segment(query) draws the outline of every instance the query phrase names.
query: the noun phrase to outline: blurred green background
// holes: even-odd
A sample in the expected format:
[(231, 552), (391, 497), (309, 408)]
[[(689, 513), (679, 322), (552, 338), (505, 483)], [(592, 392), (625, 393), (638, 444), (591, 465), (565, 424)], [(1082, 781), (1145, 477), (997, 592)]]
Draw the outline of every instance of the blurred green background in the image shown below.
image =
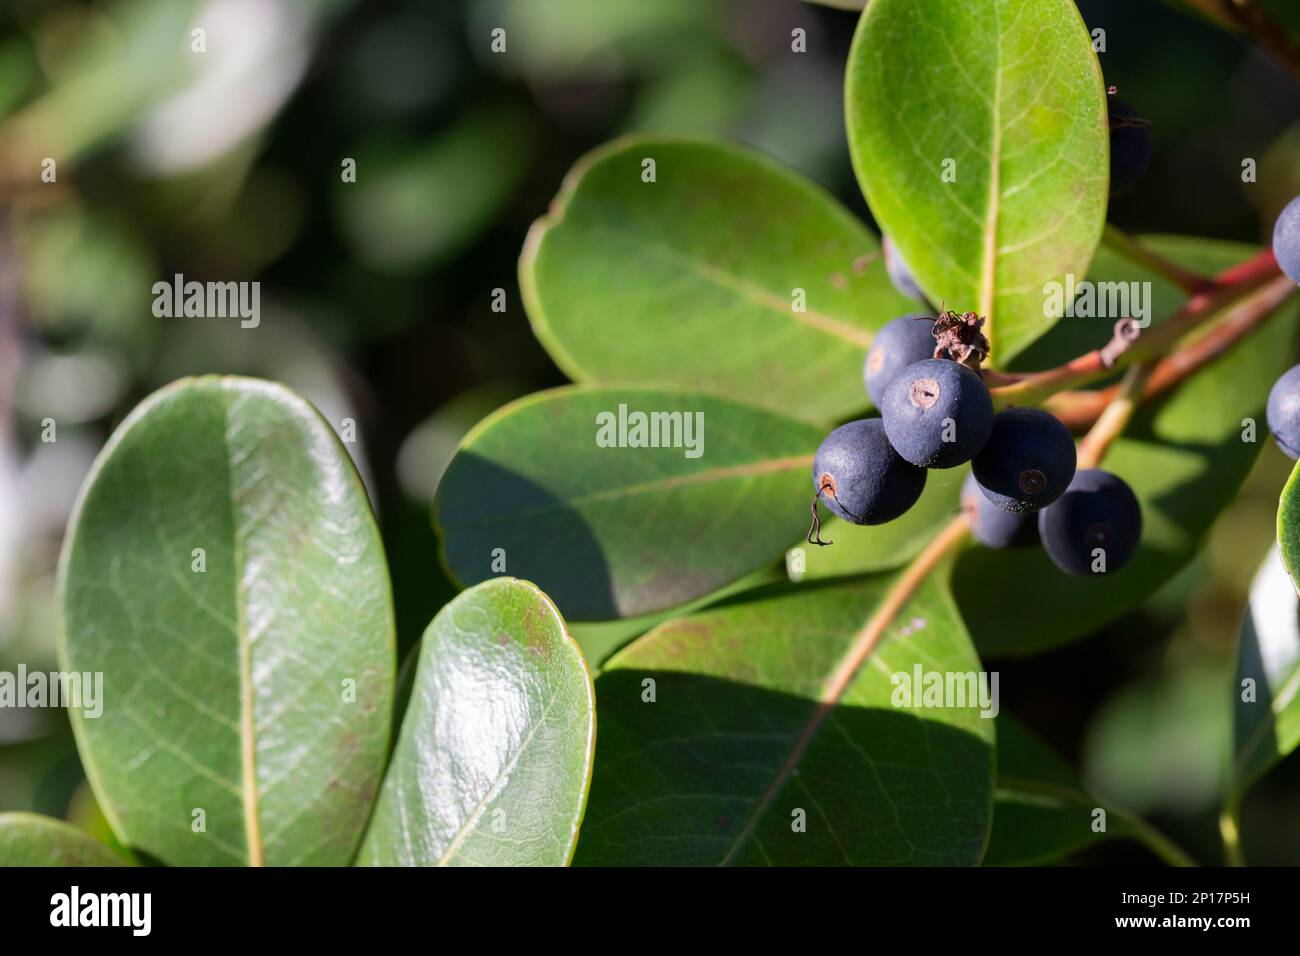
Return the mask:
[[(13, 0), (0, 17), (0, 669), (55, 667), (53, 574), (66, 516), (93, 457), (116, 423), (145, 394), (180, 375), (228, 371), (282, 379), (308, 396), (336, 426), (353, 417), (360, 439), (351, 446), (384, 527), (404, 650), (453, 591), (438, 567), (427, 507), (459, 438), (475, 421), (512, 397), (564, 381), (532, 336), (520, 302), (514, 267), (526, 228), (546, 207), (571, 163), (589, 148), (631, 129), (719, 135), (747, 141), (808, 174), (868, 218), (849, 165), (842, 120), (842, 70), (857, 14), (786, 0), (317, 0), (122, 0), (94, 3)], [(1233, 654), (1248, 583), (1271, 542), (1278, 493), (1290, 466), (1269, 442), (1240, 501), (1220, 519), (1204, 555), (1138, 611), (1090, 639), (1033, 660), (990, 662), (1002, 672), (1003, 706), (1024, 718), (1078, 766), (1095, 793), (1148, 816), (1207, 863), (1219, 859), (1216, 819), (1230, 749)], [(1154, 0), (1080, 0), (1089, 27), (1105, 29), (1105, 79), (1153, 123), (1154, 161), (1138, 190), (1112, 203), (1111, 220), (1123, 229), (1262, 241), (1278, 209), (1300, 189), (1300, 83), (1242, 40)], [(0, 710), (0, 810), (31, 809), (72, 819), (105, 836), (62, 711)], [(1252, 790), (1244, 809), (1244, 850), (1251, 863), (1300, 863), (1300, 761), (1293, 757)], [(260, 280), (263, 324), (247, 331), (231, 320), (154, 318), (151, 286), (177, 272), (192, 280)], [(1074, 862), (1150, 863), (1142, 848), (1112, 843)], [(807, 54), (790, 52), (793, 28), (807, 30)], [(1243, 159), (1258, 161), (1258, 183), (1241, 182)], [(506, 53), (490, 52), (493, 28), (506, 29)], [(39, 440), (45, 418), (57, 421), (57, 442)], [(343, 160), (356, 160), (357, 182), (341, 182)], [(205, 29), (206, 53), (193, 53), (192, 28)], [(591, 628), (587, 647), (608, 646), (607, 632)], [(46, 157), (56, 161), (57, 181), (41, 181)], [(505, 290), (506, 311), (492, 311), (493, 290)]]

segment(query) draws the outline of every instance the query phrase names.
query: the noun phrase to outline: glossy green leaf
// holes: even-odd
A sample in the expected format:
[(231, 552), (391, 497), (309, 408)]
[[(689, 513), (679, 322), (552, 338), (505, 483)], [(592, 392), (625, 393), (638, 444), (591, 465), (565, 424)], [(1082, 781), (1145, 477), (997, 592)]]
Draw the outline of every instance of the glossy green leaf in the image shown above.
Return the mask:
[[(505, 572), (537, 582), (571, 620), (595, 620), (639, 615), (682, 604), (713, 592), (779, 558), (808, 529), (812, 455), (824, 435), (821, 430), (766, 411), (701, 393), (635, 388), (569, 387), (529, 396), (496, 411), (469, 434), (442, 479), (434, 509), (446, 566), (465, 585)], [(632, 439), (635, 412), (679, 413), (678, 447), (601, 447), (597, 439)], [(621, 428), (620, 406), (625, 406), (629, 428)], [(603, 415), (613, 416), (607, 431)]]
[(58, 820), (32, 813), (0, 813), (0, 867), (66, 866), (112, 867), (126, 865), (124, 861), (105, 845), (96, 841), (82, 830)]
[[(1103, 578), (1071, 577), (1057, 570), (1037, 547), (991, 554), (976, 547), (961, 557), (953, 587), (970, 631), (982, 653), (989, 656), (1030, 653), (1076, 640), (1129, 610), (1174, 576), (1192, 558), (1217, 515), (1234, 499), (1267, 437), (1263, 414), (1270, 386), (1290, 364), (1298, 311), (1290, 305), (1266, 325), (1184, 382), (1174, 393), (1144, 407), (1102, 463), (1130, 484), (1142, 504), (1144, 524), (1140, 549), (1128, 566)], [(1147, 245), (1186, 266), (1209, 274), (1250, 257), (1252, 249), (1238, 244), (1188, 238), (1143, 238)], [(1162, 279), (1108, 254), (1100, 256), (1092, 280), (1152, 282), (1157, 322), (1166, 319), (1180, 299)], [(1070, 338), (1075, 349), (1081, 328), (1093, 323), (1101, 345), (1109, 336), (1107, 319), (1067, 319), (1052, 333)], [(1247, 441), (1246, 418), (1256, 422), (1254, 441)], [(1007, 617), (1008, 594), (1014, 594), (1015, 616)]]
[[(1114, 838), (1141, 839), (1140, 830), (1128, 817), (1103, 805), (1087, 792), (1074, 770), (1047, 745), (1007, 712), (1000, 713), (997, 720), (997, 779), (992, 830), (983, 866), (1034, 865), (1058, 860), (1080, 850)], [(1105, 831), (1095, 831), (1098, 809), (1105, 810)]]
[(531, 583), (501, 577), (466, 591), (441, 610), (424, 634), (409, 706), (358, 861), (366, 865), (440, 866), (445, 865), (564, 865), (572, 856), (587, 796), (595, 736), (592, 683), (582, 656), (552, 601)]
[[(707, 390), (816, 421), (842, 417), (868, 406), (860, 378), (873, 329), (917, 306), (892, 290), (875, 236), (821, 189), (760, 154), (725, 143), (656, 137), (615, 140), (578, 161), (549, 212), (531, 230), (520, 261), (520, 284), (536, 334), (560, 367), (574, 379), (601, 382), (631, 382)], [(642, 181), (648, 160), (654, 160), (654, 182)]]
[(569, 629), (594, 672), (598, 672), (606, 660), (625, 645), (659, 625), (674, 618), (684, 617), (706, 607), (759, 588), (786, 581), (788, 576), (784, 568), (773, 564), (737, 580), (715, 592), (682, 605), (638, 616), (604, 621), (570, 623)]
[(845, 96), (849, 143), (855, 169), (876, 220), (896, 244), (930, 300), (986, 315), (993, 362), (1002, 366), (1055, 323), (1045, 311), (1044, 283), (1084, 275), (1104, 227), (1108, 185), (1108, 140), (1104, 86), (1091, 39), (1072, 0), (874, 0), (863, 15), (848, 59)]
[(1276, 549), (1263, 562), (1251, 587), (1249, 606), (1242, 622), (1234, 696), (1234, 726), (1235, 750), (1233, 788), (1239, 795), (1282, 758), (1291, 753), (1300, 743), (1300, 600)]
[(993, 785), (993, 720), (981, 718), (979, 705), (929, 709), (894, 706), (895, 673), (977, 673), (981, 668), (942, 578), (936, 573), (904, 604), (861, 666), (841, 685), (840, 680), (865, 648), (864, 623), (886, 599), (893, 577), (881, 576), (845, 583), (783, 587), (669, 622), (646, 635), (610, 660), (596, 683), (601, 726), (591, 798), (576, 863), (590, 865), (816, 864), (833, 865), (976, 864), (987, 840)]
[(73, 516), (60, 567), (62, 669), (103, 674), (102, 716), (69, 708), (85, 769), (105, 813), (124, 842), (171, 864), (346, 864), (352, 857), (379, 783), (388, 742), (395, 664), (391, 598), (384, 554), (364, 489), (340, 441), (310, 405), (282, 386), (252, 379), (207, 377), (179, 381), (147, 398), (119, 427), (95, 463)]
[(1300, 582), (1300, 505), (1300, 465), (1296, 465), (1281, 494), (1277, 519), (1277, 536), (1281, 560), (1293, 583)]

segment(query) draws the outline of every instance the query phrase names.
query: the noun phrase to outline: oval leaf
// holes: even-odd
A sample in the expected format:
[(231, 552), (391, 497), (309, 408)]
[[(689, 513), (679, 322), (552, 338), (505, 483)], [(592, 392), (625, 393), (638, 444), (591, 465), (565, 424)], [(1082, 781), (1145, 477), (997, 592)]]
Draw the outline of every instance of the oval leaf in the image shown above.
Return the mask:
[[(1077, 639), (1130, 610), (1175, 575), (1192, 557), (1218, 514), (1233, 500), (1258, 455), (1263, 435), (1243, 441), (1246, 418), (1261, 424), (1270, 384), (1288, 367), (1297, 323), (1297, 308), (1289, 306), (1258, 331), (1188, 379), (1172, 394), (1143, 408), (1105, 458), (1103, 466), (1121, 476), (1137, 493), (1144, 513), (1140, 549), (1127, 567), (1103, 578), (1071, 577), (1057, 570), (1038, 547), (1001, 552), (993, 560), (985, 549), (972, 549), (960, 559), (953, 586), (976, 645), (988, 656), (1032, 653)], [(1251, 248), (1235, 244), (1187, 238), (1153, 237), (1142, 241), (1157, 252), (1201, 273), (1212, 273), (1250, 257)], [(1157, 321), (1167, 318), (1181, 297), (1170, 293), (1167, 281), (1103, 253), (1090, 277), (1095, 280), (1152, 282)], [(1109, 335), (1106, 321), (1075, 319), (1058, 327), (1062, 335), (1074, 335), (1073, 323), (1095, 323), (1099, 346)], [(1016, 614), (1009, 627), (1005, 603), (1009, 589), (1014, 587)]]
[(1104, 831), (1094, 831), (1096, 810), (1105, 809), (1083, 786), (1074, 770), (1049, 747), (1009, 713), (1003, 712), (997, 718), (997, 784), (992, 831), (983, 866), (1035, 865), (1050, 862), (1109, 839), (1121, 838), (1142, 839), (1140, 829), (1125, 815), (1107, 808)]
[[(820, 430), (768, 412), (704, 394), (639, 388), (565, 388), (530, 396), (496, 411), (468, 435), (440, 484), (435, 510), (445, 564), (463, 584), (472, 584), (505, 571), (537, 582), (571, 620), (597, 620), (638, 615), (678, 605), (710, 593), (776, 559), (808, 529), (812, 454), (823, 436)], [(635, 442), (635, 414), (675, 413), (676, 429), (665, 423), (666, 447), (601, 447)]]
[(1300, 463), (1294, 469), (1281, 495), (1277, 520), (1277, 536), (1281, 560), (1293, 583), (1300, 582), (1300, 533)]
[[(894, 706), (898, 673), (976, 674), (981, 668), (941, 576), (933, 575), (899, 609), (873, 646), (863, 622), (890, 600), (892, 577), (778, 589), (664, 624), (612, 658), (596, 682), (601, 729), (592, 794), (576, 863), (591, 865), (795, 865), (973, 865), (979, 861), (987, 839), (993, 787), (993, 721), (979, 716), (981, 706), (924, 708)], [(849, 670), (865, 649), (871, 655), (855, 671)]]
[[(891, 288), (875, 236), (820, 188), (758, 153), (729, 144), (658, 137), (638, 137), (607, 144), (578, 162), (548, 214), (531, 229), (520, 262), (520, 284), (535, 333), (559, 366), (575, 380), (649, 383), (706, 390), (813, 420), (836, 419), (868, 406), (860, 378), (873, 329), (917, 306)], [(654, 182), (643, 177), (652, 159)]]
[(1300, 602), (1293, 583), (1274, 548), (1262, 564), (1251, 586), (1249, 605), (1243, 621), (1239, 643), (1234, 712), (1235, 759), (1233, 789), (1238, 795), (1300, 744)]
[(106, 846), (98, 842), (79, 829), (61, 821), (31, 813), (0, 813), (0, 867), (40, 867), (44, 866), (105, 867), (124, 866), (125, 862)]
[(70, 524), (60, 567), (62, 668), (103, 675), (102, 716), (70, 710), (84, 765), (103, 810), (124, 842), (174, 865), (296, 864), (341, 865), (351, 860), (378, 785), (388, 742), (394, 675), (393, 613), (385, 558), (364, 489), (342, 444), (312, 406), (280, 385), (249, 379), (208, 377), (178, 381), (147, 398), (119, 427), (95, 463)]
[(458, 596), (437, 615), (423, 637), (410, 704), (358, 861), (365, 865), (565, 865), (572, 855), (587, 796), (595, 734), (592, 684), (583, 658), (553, 603), (531, 583), (504, 578), (486, 582)]
[(863, 15), (848, 60), (845, 95), (850, 149), (857, 175), (875, 217), (900, 250), (919, 283), (933, 301), (985, 315), (994, 362), (1002, 366), (1055, 322), (1045, 312), (1044, 284), (1084, 274), (1104, 228), (1108, 185), (1108, 133), (1104, 87), (1091, 39), (1072, 0), (874, 0)]

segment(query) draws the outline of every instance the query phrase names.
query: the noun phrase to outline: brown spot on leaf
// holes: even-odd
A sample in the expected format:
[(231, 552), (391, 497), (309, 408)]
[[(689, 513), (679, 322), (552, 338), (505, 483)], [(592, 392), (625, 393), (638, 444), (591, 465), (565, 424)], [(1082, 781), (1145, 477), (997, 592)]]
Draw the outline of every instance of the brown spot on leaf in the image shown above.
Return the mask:
[(879, 253), (868, 253), (859, 256), (852, 261), (852, 270), (855, 275), (860, 275), (864, 273), (869, 266), (879, 258)]

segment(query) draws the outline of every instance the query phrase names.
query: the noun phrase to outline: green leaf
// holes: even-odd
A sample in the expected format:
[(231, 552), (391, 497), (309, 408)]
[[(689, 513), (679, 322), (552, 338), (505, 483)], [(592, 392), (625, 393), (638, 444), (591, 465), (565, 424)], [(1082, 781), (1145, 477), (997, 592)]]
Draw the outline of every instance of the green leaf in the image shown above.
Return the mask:
[(1108, 137), (1104, 86), (1091, 39), (1073, 0), (874, 0), (863, 15), (848, 59), (845, 94), (849, 145), (855, 169), (876, 220), (896, 244), (930, 300), (984, 315), (994, 361), (1001, 367), (1057, 321), (1045, 314), (1044, 283), (1084, 275), (1104, 227), (1108, 185)]
[[(894, 291), (885, 272), (877, 238), (824, 191), (762, 155), (731, 144), (658, 137), (622, 138), (589, 154), (574, 167), (548, 214), (531, 229), (520, 262), (520, 288), (537, 336), (560, 367), (575, 380), (653, 384), (701, 389), (813, 420), (842, 418), (869, 405), (862, 384), (862, 365), (874, 329), (917, 306)], [(643, 182), (643, 161), (655, 161), (655, 182)], [(796, 310), (797, 289), (803, 291), (805, 310)]]
[[(1174, 393), (1142, 408), (1102, 464), (1128, 482), (1140, 500), (1144, 520), (1141, 546), (1129, 566), (1103, 578), (1071, 577), (1057, 570), (1038, 547), (1002, 552), (991, 558), (987, 551), (976, 547), (961, 557), (954, 579), (954, 590), (975, 643), (986, 656), (1033, 653), (1078, 639), (1131, 609), (1173, 577), (1196, 552), (1217, 515), (1235, 498), (1265, 439), (1264, 410), (1270, 386), (1289, 365), (1296, 331), (1297, 308), (1288, 306), (1264, 326), (1184, 382)], [(1254, 250), (1239, 244), (1180, 237), (1147, 237), (1143, 244), (1187, 267), (1209, 274), (1248, 258)], [(1156, 309), (1152, 324), (1166, 319), (1183, 297), (1172, 293), (1166, 280), (1103, 252), (1089, 278), (1094, 281), (1151, 282)], [(1079, 318), (1063, 322), (1047, 341), (1061, 335), (1071, 340), (1070, 354), (1076, 354), (1081, 326), (1095, 325), (1093, 348), (1108, 339), (1110, 321)], [(1243, 441), (1245, 418), (1257, 422), (1256, 441)], [(1015, 619), (1007, 619), (1007, 588), (1014, 588)]]
[(666, 621), (691, 614), (698, 610), (749, 591), (788, 580), (785, 569), (772, 564), (731, 583), (717, 591), (682, 605), (639, 616), (604, 621), (570, 623), (569, 629), (594, 672), (598, 672), (608, 658), (628, 643)]
[(1297, 575), (1300, 570), (1300, 476), (1300, 463), (1294, 469), (1281, 494), (1277, 519), (1277, 538), (1282, 562), (1294, 585), (1300, 579)]
[(423, 637), (411, 700), (358, 861), (366, 865), (440, 866), (445, 865), (565, 865), (572, 856), (587, 796), (595, 737), (592, 683), (582, 656), (553, 603), (534, 584), (502, 577), (465, 591), (439, 612)]
[[(591, 797), (576, 863), (588, 865), (819, 864), (827, 865), (976, 864), (987, 840), (993, 785), (993, 721), (979, 717), (979, 706), (925, 709), (893, 706), (895, 672), (977, 673), (981, 668), (944, 583), (945, 573), (931, 575), (894, 615), (872, 616), (889, 602), (895, 578), (882, 576), (844, 583), (782, 587), (662, 625), (610, 660), (595, 685), (602, 724)], [(802, 815), (807, 832), (796, 832)]]
[(36, 814), (21, 813), (0, 813), (0, 867), (63, 866), (110, 867), (126, 865), (124, 861), (106, 846), (96, 841), (84, 832), (64, 822)]
[(173, 865), (291, 864), (340, 865), (350, 861), (377, 789), (387, 748), (395, 666), (393, 616), (385, 558), (364, 489), (340, 441), (312, 406), (282, 386), (252, 379), (205, 377), (180, 380), (148, 397), (118, 428), (94, 465), (72, 519), (60, 565), (62, 669), (103, 674), (102, 716), (69, 708), (85, 769), (105, 813), (124, 842)]
[[(1142, 839), (1141, 831), (1128, 816), (1107, 808), (1088, 793), (1072, 767), (1012, 715), (1004, 711), (997, 718), (997, 752), (998, 766), (992, 831), (983, 866), (1035, 865), (1050, 862), (1112, 838)], [(1100, 833), (1093, 830), (1095, 810), (1106, 809), (1106, 830)]]
[[(706, 394), (645, 388), (568, 387), (527, 397), (494, 412), (467, 436), (440, 484), (435, 511), (445, 565), (461, 583), (472, 584), (503, 572), (535, 580), (571, 620), (597, 620), (646, 614), (709, 594), (777, 559), (808, 530), (812, 455), (823, 436), (821, 430), (765, 411)], [(600, 447), (603, 414), (618, 420), (625, 404), (629, 424), (635, 412), (679, 413), (678, 447)], [(607, 437), (636, 437), (616, 420)]]
[[(1233, 789), (1238, 796), (1300, 743), (1300, 600), (1275, 548), (1264, 561), (1251, 586), (1249, 606), (1243, 620), (1238, 653), (1236, 685), (1234, 689), (1234, 726), (1235, 750)], [(1251, 681), (1249, 695), (1243, 682)]]

